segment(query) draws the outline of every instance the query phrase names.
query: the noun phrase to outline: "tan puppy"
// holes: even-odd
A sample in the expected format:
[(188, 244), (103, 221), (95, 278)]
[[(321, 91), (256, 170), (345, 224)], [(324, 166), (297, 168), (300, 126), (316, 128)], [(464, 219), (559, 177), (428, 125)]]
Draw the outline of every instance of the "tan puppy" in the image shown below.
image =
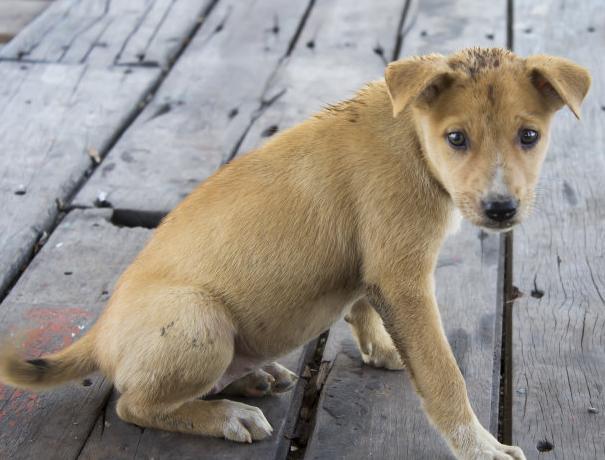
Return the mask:
[(400, 368), (404, 359), (429, 416), (460, 459), (524, 459), (521, 449), (502, 445), (480, 425), (468, 401), (465, 384), (445, 336), (435, 299), (433, 276), (439, 249), (458, 209), (470, 222), (487, 229), (506, 230), (522, 220), (532, 205), (534, 189), (546, 150), (552, 114), (566, 103), (576, 115), (591, 82), (587, 71), (567, 60), (540, 55), (522, 59), (503, 49), (469, 49), (447, 57), (435, 55), (392, 62), (386, 70), (386, 80), (369, 84), (352, 99), (332, 107), (276, 137), (251, 154), (225, 166), (190, 195), (164, 220), (149, 243), (121, 278), (103, 315), (87, 335), (61, 352), (27, 362), (7, 352), (0, 361), (0, 378), (10, 385), (38, 389), (65, 382), (98, 369), (111, 378), (121, 393), (117, 409), (121, 419), (144, 426), (250, 442), (270, 436), (271, 428), (259, 408), (226, 400), (199, 401), (198, 396), (225, 389), (232, 394), (257, 394), (288, 389), (292, 384), (291, 372), (270, 362), (318, 335), (346, 313), (366, 362), (389, 368)]

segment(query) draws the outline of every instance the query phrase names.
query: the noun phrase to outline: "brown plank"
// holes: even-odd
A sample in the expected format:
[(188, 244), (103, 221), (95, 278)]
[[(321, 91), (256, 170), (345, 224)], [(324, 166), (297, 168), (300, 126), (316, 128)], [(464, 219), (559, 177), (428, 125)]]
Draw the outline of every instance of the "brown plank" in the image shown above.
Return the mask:
[(169, 211), (201, 181), (208, 177), (227, 159), (247, 128), (254, 113), (260, 106), (264, 87), (281, 59), (285, 56), (301, 22), (306, 8), (306, 2), (285, 2), (278, 0), (268, 0), (260, 2), (244, 2), (236, 0), (223, 0), (215, 7), (206, 22), (172, 70), (159, 91), (139, 118), (120, 140), (103, 164), (76, 198), (76, 205), (93, 206), (100, 193), (106, 193), (108, 202), (116, 209), (142, 211), (154, 213)]
[[(146, 241), (150, 232), (144, 229), (119, 228), (108, 222), (112, 213), (108, 210), (77, 211), (69, 214), (53, 234), (0, 307), (0, 336), (15, 335), (23, 344), (28, 356), (35, 356), (64, 347), (86, 331), (96, 318), (108, 297), (116, 279)], [(59, 389), (39, 394), (16, 390), (0, 385), (0, 458), (30, 458), (63, 459), (76, 457), (104, 404), (111, 387), (101, 376), (92, 376), (87, 382), (70, 384)]]
[(0, 94), (0, 133), (4, 154), (0, 159), (0, 194), (3, 212), (0, 218), (0, 296), (17, 275), (30, 255), (35, 242), (52, 224), (58, 213), (57, 206), (66, 202), (93, 164), (92, 155), (103, 155), (115, 137), (137, 109), (137, 104), (159, 76), (159, 70), (142, 68), (131, 69), (121, 68), (106, 69), (90, 68), (84, 65), (68, 66), (53, 64), (24, 64), (9, 62), (0, 62), (0, 80), (3, 84)]
[(2, 0), (0, 3), (0, 43), (8, 42), (12, 38), (48, 6), (50, 2), (43, 0), (30, 0), (26, 1), (20, 0)]
[(571, 4), (560, 0), (551, 0), (538, 3), (523, 0), (515, 2), (514, 49), (521, 54), (547, 53), (568, 57), (590, 68), (593, 76), (593, 86), (582, 110), (583, 117), (580, 123), (566, 110), (557, 116), (552, 130), (550, 151), (544, 164), (539, 196), (534, 215), (514, 234), (513, 280), (524, 295), (513, 305), (513, 350), (512, 429), (513, 441), (523, 447), (529, 458), (585, 459), (605, 458), (605, 394), (603, 390), (605, 379), (605, 229), (605, 192), (603, 184), (605, 142), (602, 135), (605, 125), (605, 102), (603, 54), (605, 50), (605, 11), (601, 2), (588, 1)]
[[(445, 443), (429, 423), (420, 407), (420, 403), (406, 374), (379, 370), (364, 366), (348, 329), (342, 324), (331, 331), (323, 358), (331, 368), (319, 402), (316, 425), (305, 455), (307, 459), (428, 458), (453, 458)], [(498, 238), (465, 224), (457, 235), (449, 238), (442, 251), (436, 275), (437, 295), (445, 330), (467, 384), (470, 400), (480, 420), (487, 429), (497, 430), (499, 386), (499, 360), (494, 369), (494, 354), (499, 353), (501, 331), (498, 320), (498, 266), (500, 247)], [(478, 0), (445, 4), (433, 1), (411, 3), (401, 30), (402, 37), (401, 56), (430, 52), (448, 53), (454, 49), (480, 44), (505, 46), (506, 36), (506, 1), (500, 2), (486, 14)]]
[(118, 64), (166, 65), (176, 54), (209, 7), (213, 4), (213, 0), (140, 0), (118, 1), (96, 0), (57, 0), (41, 15), (0, 51), (0, 58), (34, 61), (70, 63), (87, 63), (99, 66)]

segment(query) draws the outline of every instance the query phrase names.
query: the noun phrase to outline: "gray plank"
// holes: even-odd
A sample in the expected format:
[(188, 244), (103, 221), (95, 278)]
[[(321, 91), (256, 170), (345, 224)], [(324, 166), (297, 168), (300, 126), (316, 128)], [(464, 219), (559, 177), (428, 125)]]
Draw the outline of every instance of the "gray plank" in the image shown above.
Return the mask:
[[(274, 433), (269, 439), (251, 444), (240, 444), (221, 439), (167, 432), (157, 430), (141, 428), (121, 422), (115, 412), (116, 394), (114, 393), (106, 411), (99, 416), (95, 426), (81, 454), (81, 459), (146, 459), (151, 458), (174, 459), (191, 459), (204, 458), (216, 460), (261, 459), (285, 458), (302, 396), (304, 383), (302, 379), (294, 390), (284, 394), (260, 398), (228, 398), (261, 408), (274, 429)], [(303, 357), (302, 348), (279, 360), (282, 364), (300, 375), (303, 365)]]
[(0, 58), (33, 61), (71, 63), (86, 63), (102, 66), (121, 64), (166, 65), (175, 55), (214, 0), (137, 0), (121, 1), (99, 0), (57, 0), (41, 15), (0, 51)]
[[(422, 458), (452, 458), (445, 443), (429, 423), (420, 407), (420, 403), (406, 375), (364, 367), (353, 340), (343, 324), (331, 330), (324, 358), (332, 366), (320, 399), (315, 430), (308, 446), (305, 458), (313, 459)], [(499, 387), (499, 369), (494, 369), (494, 354), (498, 352), (500, 336), (497, 319), (499, 312), (497, 295), (499, 240), (465, 224), (459, 233), (447, 241), (440, 257), (441, 261), (436, 273), (437, 294), (446, 333), (466, 381), (471, 403), (484, 427), (493, 429), (497, 426)], [(498, 8), (486, 13), (482, 10), (482, 2), (471, 0), (455, 4), (433, 1), (411, 2), (401, 33), (403, 37), (401, 56), (432, 52), (448, 53), (457, 48), (479, 44), (504, 46), (506, 38), (506, 1), (501, 1)]]
[(506, 46), (506, 2), (498, 2), (499, 8), (483, 8), (478, 0), (450, 3), (439, 0), (418, 1), (410, 0), (403, 28), (398, 32), (398, 25), (404, 10), (406, 1), (383, 0), (371, 2), (346, 2), (317, 0), (297, 46), (288, 62), (280, 68), (263, 98), (268, 101), (283, 93), (269, 110), (263, 111), (255, 121), (237, 153), (245, 154), (263, 142), (269, 136), (303, 120), (326, 105), (349, 97), (366, 82), (382, 78), (385, 64), (391, 61), (397, 47), (397, 34), (402, 35), (401, 56), (435, 52), (448, 53), (468, 46)]
[(288, 60), (281, 66), (265, 92), (263, 100), (276, 100), (257, 115), (244, 141), (238, 150), (238, 154), (245, 154), (262, 144), (266, 138), (303, 120), (327, 105), (349, 97), (365, 83), (382, 77), (385, 65), (393, 57), (398, 29), (406, 0), (382, 0), (353, 2), (326, 0), (317, 0), (310, 14), (297, 46)]
[(0, 3), (0, 43), (5, 43), (9, 41), (31, 21), (49, 5), (49, 2), (44, 0), (30, 0), (26, 1), (20, 0), (2, 0)]
[(4, 154), (0, 159), (0, 194), (3, 212), (0, 218), (0, 294), (5, 290), (27, 260), (37, 239), (51, 226), (58, 213), (56, 204), (67, 201), (92, 164), (91, 151), (103, 154), (119, 131), (136, 110), (137, 104), (159, 75), (159, 70), (136, 68), (95, 69), (84, 65), (70, 66), (51, 64), (25, 64), (2, 62), (0, 66), (0, 79), (3, 83), (0, 93), (0, 137), (3, 143)]
[[(420, 402), (406, 373), (375, 369), (364, 365), (346, 323), (342, 322), (331, 329), (323, 358), (331, 367), (318, 407), (316, 426), (307, 449), (305, 459), (346, 459), (453, 458), (438, 432), (429, 423), (420, 406)], [(498, 384), (492, 381), (494, 344), (498, 341), (495, 330), (496, 308), (496, 285), (499, 245), (496, 236), (488, 236), (465, 223), (460, 233), (448, 239), (442, 252), (436, 273), (437, 295), (445, 330), (466, 383), (472, 405), (484, 426), (489, 427), (493, 417), (491, 399), (497, 396)]]
[(486, 3), (475, 0), (466, 0), (451, 2), (440, 0), (411, 0), (409, 9), (402, 32), (401, 56), (408, 55), (419, 55), (433, 53), (449, 54), (463, 48), (478, 46), (488, 47), (493, 46), (505, 47), (507, 42), (506, 13), (507, 3), (502, 1)]
[(582, 109), (583, 119), (578, 123), (567, 110), (557, 116), (553, 127), (549, 153), (544, 164), (538, 203), (533, 216), (514, 234), (514, 282), (524, 294), (513, 306), (513, 388), (512, 427), (513, 441), (523, 447), (530, 458), (585, 459), (605, 458), (605, 396), (603, 389), (605, 378), (605, 191), (602, 184), (605, 165), (603, 132), (605, 127), (605, 65), (602, 57), (605, 50), (605, 11), (600, 1), (570, 3), (558, 0), (534, 2), (523, 0), (515, 3), (514, 48), (520, 54), (546, 53), (565, 56), (590, 68), (593, 76), (593, 86)]
[(306, 2), (285, 2), (278, 0), (268, 0), (260, 2), (243, 2), (235, 0), (220, 1), (208, 17), (205, 24), (176, 64), (155, 97), (133, 126), (123, 136), (105, 161), (76, 199), (77, 205), (92, 206), (100, 192), (107, 192), (107, 199), (114, 208), (150, 212), (168, 212), (201, 181), (208, 177), (226, 160), (247, 128), (254, 113), (261, 104), (261, 97), (267, 81), (287, 51), (296, 32), (306, 7)]
[[(0, 307), (0, 331), (3, 338), (13, 334), (22, 343), (28, 356), (39, 356), (66, 346), (87, 330), (100, 312), (118, 276), (142, 246), (150, 234), (149, 230), (118, 228), (109, 222), (110, 210), (76, 211), (69, 214), (53, 234)], [(70, 384), (59, 389), (39, 394), (14, 389), (0, 385), (0, 458), (30, 458), (63, 459), (76, 457), (108, 395), (111, 385), (100, 376), (92, 376), (90, 382)]]

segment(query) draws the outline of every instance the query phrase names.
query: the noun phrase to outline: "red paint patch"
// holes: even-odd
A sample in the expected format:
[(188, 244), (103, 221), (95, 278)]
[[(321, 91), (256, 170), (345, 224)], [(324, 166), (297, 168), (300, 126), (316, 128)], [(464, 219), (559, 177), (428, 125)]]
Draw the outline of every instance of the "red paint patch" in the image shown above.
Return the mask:
[[(26, 356), (36, 357), (57, 351), (69, 345), (87, 330), (93, 318), (93, 313), (78, 307), (42, 308), (34, 307), (24, 312), (25, 326), (29, 330), (24, 334), (15, 334), (23, 339), (20, 344)], [(24, 390), (15, 389), (0, 384), (0, 421), (11, 427), (17, 427), (24, 419), (28, 419), (35, 415), (40, 402), (40, 395)]]
[(26, 311), (24, 316), (28, 324), (29, 329), (22, 344), (24, 353), (30, 356), (39, 356), (57, 351), (69, 345), (88, 328), (92, 314), (91, 312), (81, 308), (75, 307), (51, 308), (39, 308), (35, 307)]
[(0, 393), (2, 396), (0, 399), (2, 409), (0, 411), (0, 422), (4, 422), (5, 418), (9, 419), (6, 422), (9, 427), (13, 427), (23, 418), (30, 418), (34, 414), (38, 407), (40, 395), (23, 390), (13, 389), (4, 385), (0, 385)]

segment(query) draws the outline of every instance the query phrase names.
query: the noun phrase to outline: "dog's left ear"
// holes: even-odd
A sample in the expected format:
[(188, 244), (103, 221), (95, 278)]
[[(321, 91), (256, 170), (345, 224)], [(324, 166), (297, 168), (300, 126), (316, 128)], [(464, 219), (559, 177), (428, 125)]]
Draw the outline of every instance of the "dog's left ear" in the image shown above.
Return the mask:
[(393, 116), (397, 116), (403, 109), (411, 103), (421, 101), (428, 104), (437, 97), (453, 80), (453, 73), (444, 56), (436, 54), (426, 56), (403, 59), (390, 63), (385, 70), (385, 80), (393, 108)]
[(567, 105), (577, 118), (580, 119), (580, 107), (591, 85), (591, 78), (588, 70), (567, 59), (543, 55), (536, 55), (526, 58), (526, 66), (533, 84), (555, 110)]

